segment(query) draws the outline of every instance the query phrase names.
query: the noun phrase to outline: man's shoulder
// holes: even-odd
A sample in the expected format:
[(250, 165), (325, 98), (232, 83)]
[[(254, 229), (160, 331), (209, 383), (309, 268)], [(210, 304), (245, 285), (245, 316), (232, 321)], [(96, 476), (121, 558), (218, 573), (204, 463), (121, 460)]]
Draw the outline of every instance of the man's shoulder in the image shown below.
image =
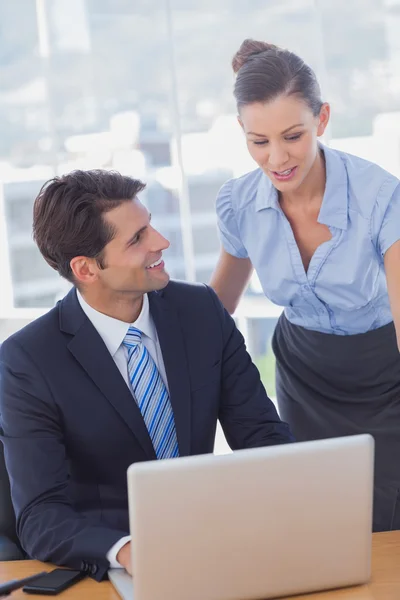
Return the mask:
[(59, 303), (45, 314), (37, 318), (10, 336), (1, 344), (0, 353), (0, 357), (5, 355), (10, 349), (17, 347), (22, 347), (28, 351), (31, 350), (35, 352), (39, 351), (41, 346), (46, 344), (53, 333), (59, 332)]
[(168, 284), (159, 294), (165, 299), (177, 304), (184, 305), (189, 301), (210, 302), (212, 297), (215, 293), (207, 284), (194, 282), (190, 282), (179, 280), (171, 279)]
[(226, 315), (223, 307), (214, 290), (209, 286), (203, 283), (191, 283), (172, 279), (163, 290), (155, 293), (155, 297), (150, 298), (150, 307), (157, 307), (158, 314), (166, 319), (170, 317), (175, 324), (179, 323), (182, 333), (192, 339), (201, 339), (205, 337), (209, 340), (218, 335), (223, 331), (226, 324)]
[(209, 317), (213, 314), (220, 318), (223, 311), (222, 305), (213, 289), (208, 285), (204, 283), (195, 283), (172, 279), (164, 289), (156, 293), (166, 305), (178, 311), (182, 316), (199, 319)]

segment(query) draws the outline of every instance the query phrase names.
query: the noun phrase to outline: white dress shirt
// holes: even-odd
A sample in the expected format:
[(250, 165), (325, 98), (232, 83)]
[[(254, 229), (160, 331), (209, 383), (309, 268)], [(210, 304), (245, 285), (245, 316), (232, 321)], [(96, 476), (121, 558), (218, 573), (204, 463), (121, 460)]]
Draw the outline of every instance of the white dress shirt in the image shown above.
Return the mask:
[[(128, 352), (126, 347), (122, 343), (129, 328), (132, 325), (142, 332), (142, 342), (153, 359), (168, 390), (168, 384), (166, 376), (165, 367), (158, 339), (157, 331), (150, 313), (148, 296), (144, 293), (142, 309), (137, 319), (134, 323), (130, 324), (101, 313), (90, 306), (84, 299), (78, 290), (77, 293), (78, 300), (83, 310), (99, 334), (106, 346), (126, 383), (131, 391), (128, 373)], [(122, 568), (122, 566), (116, 559), (118, 552), (126, 543), (130, 541), (130, 536), (125, 536), (113, 545), (107, 554), (107, 559), (109, 560), (111, 568)], [(135, 402), (133, 396), (131, 401)]]

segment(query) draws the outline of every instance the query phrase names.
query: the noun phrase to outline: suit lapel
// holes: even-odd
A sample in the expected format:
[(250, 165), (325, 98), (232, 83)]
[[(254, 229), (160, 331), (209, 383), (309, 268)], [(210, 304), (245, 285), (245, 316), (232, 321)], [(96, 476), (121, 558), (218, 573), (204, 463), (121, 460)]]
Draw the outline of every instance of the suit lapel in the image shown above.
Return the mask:
[(120, 416), (129, 427), (139, 442), (149, 459), (156, 458), (151, 440), (139, 409), (116, 365), (99, 334), (82, 310), (77, 299), (75, 290), (71, 290), (61, 303), (60, 314), (60, 329), (73, 335), (68, 345), (69, 350), (98, 388), (113, 406)]
[(186, 456), (190, 454), (191, 410), (190, 382), (184, 338), (176, 309), (167, 300), (162, 293), (153, 292), (149, 294), (150, 309), (156, 328), (165, 367), (168, 383), (171, 404), (173, 409), (180, 456)]

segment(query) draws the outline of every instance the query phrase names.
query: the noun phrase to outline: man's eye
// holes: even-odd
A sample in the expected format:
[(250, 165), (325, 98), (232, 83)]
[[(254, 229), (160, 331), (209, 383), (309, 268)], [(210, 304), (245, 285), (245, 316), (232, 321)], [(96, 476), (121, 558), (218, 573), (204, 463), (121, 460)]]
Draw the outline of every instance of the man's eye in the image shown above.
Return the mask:
[(131, 240), (130, 245), (134, 245), (139, 242), (140, 238), (140, 234), (136, 236), (134, 236), (136, 237)]

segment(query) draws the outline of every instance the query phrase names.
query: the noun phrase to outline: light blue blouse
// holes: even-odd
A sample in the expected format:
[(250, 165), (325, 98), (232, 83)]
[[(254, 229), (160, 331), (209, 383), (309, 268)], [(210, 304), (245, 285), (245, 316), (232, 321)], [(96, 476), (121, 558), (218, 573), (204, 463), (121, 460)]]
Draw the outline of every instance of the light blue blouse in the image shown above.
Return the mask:
[(357, 334), (380, 327), (392, 321), (383, 262), (383, 257), (388, 248), (400, 238), (400, 191), (399, 180), (375, 164), (342, 152), (321, 146), (325, 154), (327, 181), (318, 220), (329, 227), (333, 239), (319, 246), (313, 256), (306, 274), (291, 227), (280, 206), (276, 190), (266, 175), (259, 169), (225, 183), (219, 193), (217, 200), (218, 225), (223, 246), (230, 255), (243, 258), (249, 257), (258, 275), (265, 295), (273, 302), (284, 307), (286, 317), (294, 324), (317, 331), (342, 335)]

